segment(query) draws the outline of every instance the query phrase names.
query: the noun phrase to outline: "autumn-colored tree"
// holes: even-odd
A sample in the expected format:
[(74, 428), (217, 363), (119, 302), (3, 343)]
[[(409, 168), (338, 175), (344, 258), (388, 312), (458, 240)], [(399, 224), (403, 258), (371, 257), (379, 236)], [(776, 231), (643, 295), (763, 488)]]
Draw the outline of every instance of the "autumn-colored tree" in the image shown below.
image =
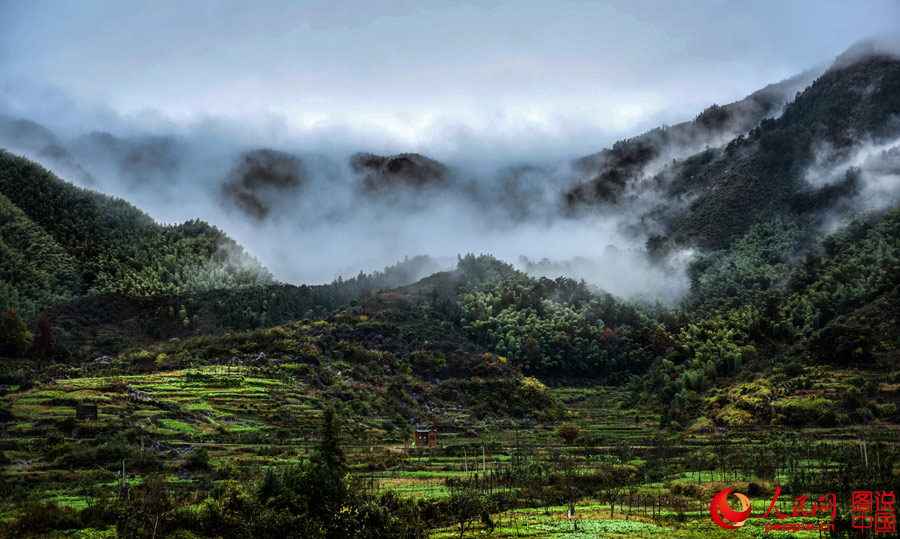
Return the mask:
[(665, 331), (661, 326), (655, 330), (651, 347), (656, 357), (665, 357), (666, 351), (671, 341), (671, 335)]
[(50, 321), (46, 316), (40, 316), (36, 322), (37, 330), (31, 350), (31, 353), (35, 358), (43, 360), (52, 359), (58, 353), (52, 333)]
[(557, 436), (561, 437), (567, 444), (572, 444), (577, 439), (580, 434), (580, 430), (578, 426), (571, 422), (564, 422), (556, 431)]

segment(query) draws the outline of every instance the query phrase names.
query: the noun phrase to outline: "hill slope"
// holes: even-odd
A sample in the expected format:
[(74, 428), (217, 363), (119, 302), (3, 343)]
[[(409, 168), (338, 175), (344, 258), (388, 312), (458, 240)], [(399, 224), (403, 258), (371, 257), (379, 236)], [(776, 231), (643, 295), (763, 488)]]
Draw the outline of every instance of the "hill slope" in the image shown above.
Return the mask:
[(900, 110), (900, 60), (876, 56), (848, 66), (831, 69), (789, 103), (780, 117), (764, 120), (746, 136), (736, 138), (723, 148), (703, 153), (684, 161), (665, 191), (667, 196), (692, 200), (685, 211), (664, 219), (670, 236), (678, 243), (694, 243), (705, 247), (720, 248), (726, 246), (760, 220), (780, 215), (803, 217), (830, 209), (839, 199), (857, 194), (853, 185), (810, 185), (806, 176), (808, 170), (817, 160), (826, 165), (835, 165), (857, 145), (895, 140), (900, 132), (896, 120)]
[(671, 126), (663, 126), (638, 136), (616, 142), (613, 147), (575, 160), (575, 169), (590, 175), (589, 179), (574, 186), (564, 193), (566, 204), (573, 209), (579, 206), (614, 204), (628, 194), (629, 186), (645, 176), (652, 175), (668, 160), (685, 158), (706, 148), (719, 146), (757, 126), (763, 119), (778, 114), (786, 103), (813, 80), (812, 72), (806, 72), (757, 91), (739, 101), (721, 106), (713, 104), (692, 120)]
[(273, 282), (270, 273), (218, 229), (198, 220), (174, 226), (159, 225), (148, 216), (126, 202), (68, 184), (36, 164), (0, 151), (0, 211), (3, 219), (0, 233), (3, 262), (0, 266), (0, 292), (28, 319), (52, 305), (90, 293), (114, 293), (141, 297), (247, 286)]

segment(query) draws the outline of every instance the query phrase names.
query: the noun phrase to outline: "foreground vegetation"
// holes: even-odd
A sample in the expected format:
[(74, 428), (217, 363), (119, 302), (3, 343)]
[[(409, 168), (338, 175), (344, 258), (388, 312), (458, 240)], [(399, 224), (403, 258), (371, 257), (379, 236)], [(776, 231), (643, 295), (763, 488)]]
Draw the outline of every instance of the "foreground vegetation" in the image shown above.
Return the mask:
[[(839, 502), (836, 530), (847, 530), (851, 490), (893, 489), (900, 477), (900, 450), (896, 425), (874, 425), (859, 428), (743, 429), (680, 432), (659, 430), (655, 418), (629, 406), (631, 394), (615, 387), (591, 386), (544, 389), (567, 408), (565, 422), (525, 420), (516, 424), (470, 418), (439, 426), (439, 447), (412, 447), (410, 428), (387, 431), (388, 420), (371, 419), (368, 425), (297, 397), (294, 382), (279, 381), (259, 370), (220, 367), (186, 371), (74, 379), (28, 390), (13, 399), (12, 414), (29, 422), (16, 424), (3, 441), (3, 528), (10, 537), (43, 537), (95, 537), (458, 537), (466, 535), (545, 537), (712, 536), (718, 532), (709, 517), (709, 498), (726, 487), (749, 494), (755, 507), (767, 507), (777, 487), (782, 487), (778, 508), (790, 516), (794, 497), (835, 493)], [(75, 399), (100, 403), (99, 420), (73, 420), (71, 407), (62, 404)], [(737, 537), (764, 535), (762, 519), (735, 533)], [(573, 426), (574, 434), (556, 426)]]

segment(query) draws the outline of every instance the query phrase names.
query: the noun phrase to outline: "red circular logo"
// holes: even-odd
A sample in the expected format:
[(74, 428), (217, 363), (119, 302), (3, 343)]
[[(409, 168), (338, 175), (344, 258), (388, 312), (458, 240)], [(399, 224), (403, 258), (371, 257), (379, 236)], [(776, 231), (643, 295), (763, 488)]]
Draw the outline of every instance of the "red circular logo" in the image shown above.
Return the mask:
[(751, 511), (751, 504), (749, 499), (743, 494), (736, 492), (733, 494), (740, 500), (742, 508), (740, 511), (736, 511), (729, 506), (727, 502), (727, 498), (730, 493), (734, 492), (734, 489), (729, 489), (718, 492), (712, 500), (710, 506), (710, 513), (713, 520), (717, 525), (725, 529), (737, 529), (743, 526), (750, 515)]

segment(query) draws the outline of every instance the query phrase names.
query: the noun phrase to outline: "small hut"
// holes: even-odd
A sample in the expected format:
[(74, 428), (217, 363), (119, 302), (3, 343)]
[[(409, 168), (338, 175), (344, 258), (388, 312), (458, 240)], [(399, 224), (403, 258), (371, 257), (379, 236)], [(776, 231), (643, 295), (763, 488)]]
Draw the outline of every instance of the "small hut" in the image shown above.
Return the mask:
[(437, 446), (437, 432), (432, 429), (416, 429), (415, 434), (415, 445), (420, 447), (423, 446)]

